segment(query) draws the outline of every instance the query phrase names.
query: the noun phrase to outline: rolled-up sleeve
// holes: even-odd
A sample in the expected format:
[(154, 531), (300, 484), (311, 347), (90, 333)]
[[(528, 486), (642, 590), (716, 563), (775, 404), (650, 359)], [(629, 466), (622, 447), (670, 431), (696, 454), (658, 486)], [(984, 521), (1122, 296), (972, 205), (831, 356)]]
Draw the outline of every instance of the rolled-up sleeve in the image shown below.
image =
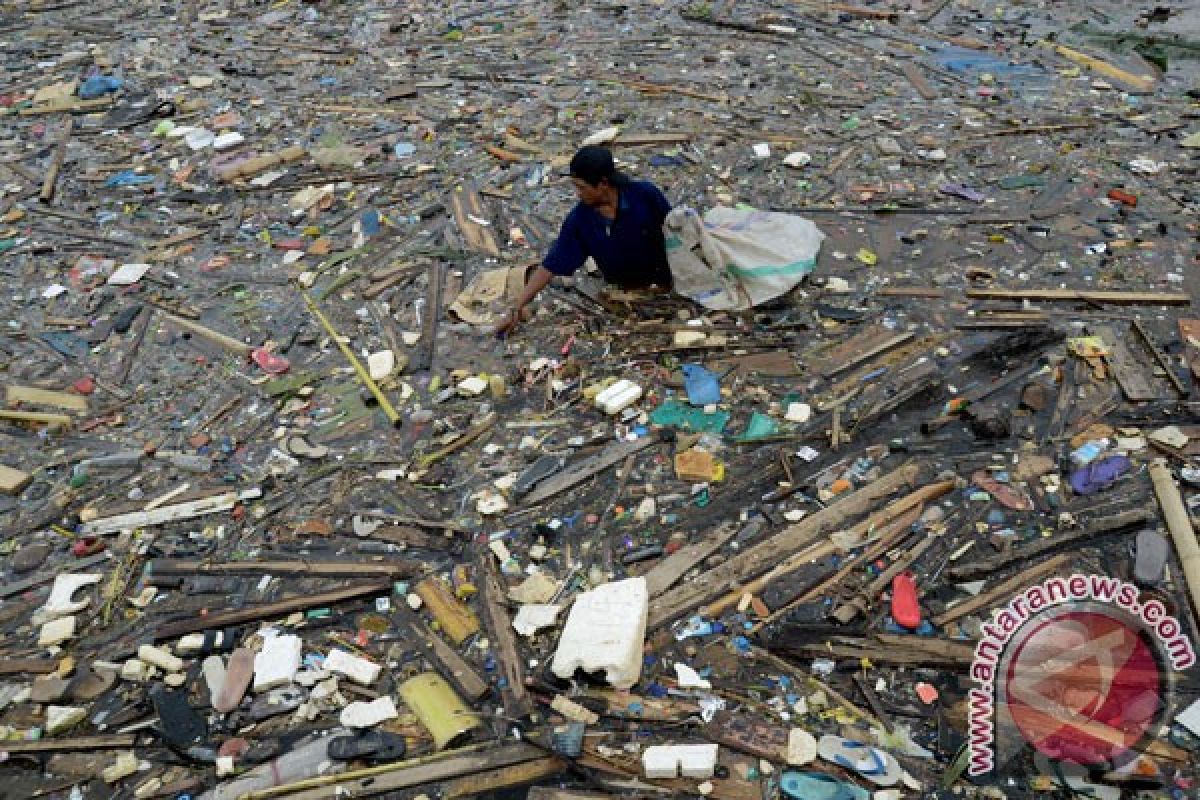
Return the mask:
[(576, 272), (585, 262), (589, 254), (584, 246), (576, 215), (572, 212), (564, 221), (558, 237), (543, 260), (542, 265), (550, 272), (559, 276), (569, 276)]

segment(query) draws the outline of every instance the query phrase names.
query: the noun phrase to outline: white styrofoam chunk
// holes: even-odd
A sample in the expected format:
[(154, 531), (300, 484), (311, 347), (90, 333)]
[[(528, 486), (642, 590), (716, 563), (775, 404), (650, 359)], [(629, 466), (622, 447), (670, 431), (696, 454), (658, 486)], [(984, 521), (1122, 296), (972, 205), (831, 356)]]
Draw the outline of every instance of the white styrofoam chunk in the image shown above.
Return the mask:
[(591, 673), (604, 672), (609, 683), (618, 688), (629, 688), (637, 682), (641, 672), (648, 601), (647, 585), (643, 576), (601, 585), (578, 596), (565, 624), (552, 665), (553, 672), (560, 678), (570, 678), (578, 668)]
[(303, 643), (300, 637), (288, 634), (269, 637), (264, 640), (262, 650), (256, 654), (254, 664), (254, 678), (253, 691), (257, 693), (273, 688), (290, 684), (300, 667)]
[(646, 779), (670, 779), (678, 776), (703, 779), (714, 775), (718, 753), (718, 744), (691, 744), (687, 745), (657, 745), (644, 748), (642, 757)]
[(380, 665), (342, 650), (334, 648), (327, 656), (324, 663), (324, 670), (328, 672), (343, 675), (356, 683), (366, 686), (374, 682), (378, 677), (382, 669)]
[(398, 718), (398, 712), (394, 702), (390, 696), (384, 696), (369, 702), (357, 701), (349, 704), (342, 710), (339, 720), (343, 726), (351, 728), (363, 728), (372, 726), (389, 719)]
[(138, 650), (138, 659), (151, 665), (156, 666), (168, 672), (178, 672), (183, 669), (184, 661), (163, 649), (152, 645), (141, 645)]
[(597, 395), (595, 399), (595, 405), (607, 414), (616, 414), (628, 407), (640, 399), (643, 393), (643, 388), (638, 384), (626, 379), (621, 379)]
[(91, 599), (86, 597), (77, 601), (71, 599), (82, 587), (100, 582), (103, 576), (99, 574), (69, 573), (56, 576), (51, 592), (42, 609), (43, 614), (54, 616), (60, 616), (77, 613), (89, 605)]
[(43, 625), (39, 633), (38, 646), (43, 647), (51, 647), (66, 641), (75, 635), (76, 620), (75, 616), (59, 617)]

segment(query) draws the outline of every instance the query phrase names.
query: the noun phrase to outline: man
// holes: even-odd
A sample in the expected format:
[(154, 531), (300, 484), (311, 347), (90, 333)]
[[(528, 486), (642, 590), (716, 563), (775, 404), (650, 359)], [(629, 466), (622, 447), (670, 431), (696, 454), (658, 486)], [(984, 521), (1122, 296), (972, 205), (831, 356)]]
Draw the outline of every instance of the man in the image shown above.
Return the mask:
[(671, 275), (666, 258), (662, 224), (671, 206), (661, 191), (651, 182), (634, 181), (616, 170), (611, 152), (599, 146), (585, 146), (576, 153), (570, 164), (570, 177), (579, 201), (563, 222), (559, 236), (540, 266), (529, 278), (512, 313), (497, 329), (500, 334), (511, 332), (519, 324), (524, 307), (556, 276), (572, 276), (591, 256), (607, 282), (623, 288), (671, 287)]

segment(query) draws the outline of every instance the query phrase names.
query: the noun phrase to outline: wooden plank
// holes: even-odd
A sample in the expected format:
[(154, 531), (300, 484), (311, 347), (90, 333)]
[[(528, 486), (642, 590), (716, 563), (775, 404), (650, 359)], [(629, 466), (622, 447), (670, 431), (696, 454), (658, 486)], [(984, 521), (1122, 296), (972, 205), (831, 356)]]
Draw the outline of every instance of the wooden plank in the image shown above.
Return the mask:
[[(500, 257), (500, 251), (491, 227), (489, 218), (478, 194), (474, 189), (460, 186), (450, 195), (450, 206), (457, 225), (467, 248), (492, 257)], [(425, 313), (437, 313), (435, 309), (429, 308)], [(489, 221), (488, 225), (481, 224), (475, 220)]]
[(1200, 319), (1178, 319), (1178, 325), (1184, 350), (1184, 356), (1194, 379), (1200, 380)]
[(44, 659), (34, 658), (25, 658), (23, 659), (0, 659), (0, 675), (31, 674), (50, 674), (57, 671), (59, 663), (57, 659), (49, 658)]
[(817, 538), (838, 528), (851, 517), (866, 512), (877, 502), (898, 489), (913, 484), (921, 471), (916, 465), (909, 464), (901, 467), (860, 489), (842, 497), (829, 506), (699, 576), (696, 580), (665, 593), (651, 602), (648, 623), (649, 630), (662, 625), (731, 589), (738, 583), (747, 581), (765, 572), (785, 557), (813, 543)]
[(1105, 325), (1090, 325), (1091, 331), (1102, 338), (1107, 350), (1104, 360), (1108, 365), (1113, 376), (1128, 400), (1136, 402), (1157, 399), (1162, 395), (1147, 377), (1139, 361), (1126, 344), (1126, 338), (1118, 334), (1113, 327)]
[(535, 506), (601, 472), (605, 471), (621, 461), (627, 456), (660, 443), (659, 437), (651, 435), (629, 442), (620, 442), (608, 445), (600, 454), (586, 459), (568, 468), (559, 474), (539, 483), (531, 493), (525, 497), (522, 504), (526, 506)]
[(25, 489), (32, 481), (32, 475), (29, 474), (15, 468), (0, 464), (0, 493), (11, 495), (16, 495)]
[(534, 711), (534, 706), (525, 686), (524, 668), (508, 613), (502, 604), (505, 594), (498, 577), (491, 552), (485, 549), (481, 553), (479, 566), (481, 599), (481, 607), (491, 643), (493, 647), (506, 684), (502, 690), (507, 716), (519, 719), (527, 718)]
[(1050, 302), (1084, 302), (1102, 304), (1127, 305), (1188, 305), (1191, 301), (1190, 295), (1181, 293), (1106, 291), (1078, 290), (1070, 289), (1029, 289), (1021, 290), (1001, 289), (968, 289), (964, 292), (968, 298), (986, 300), (1032, 300)]
[(622, 145), (627, 146), (677, 144), (692, 141), (693, 134), (686, 132), (665, 132), (663, 133), (621, 133), (613, 140), (612, 145)]
[(874, 326), (838, 345), (821, 357), (809, 364), (814, 371), (826, 378), (830, 378), (914, 338), (915, 334), (911, 332), (897, 333), (882, 326)]
[(646, 581), (649, 597), (653, 598), (665, 591), (681, 579), (686, 572), (704, 560), (734, 537), (751, 536), (764, 524), (762, 518), (756, 518), (740, 529), (732, 524), (727, 523), (700, 541), (686, 545), (659, 562), (643, 576)]
[(1169, 358), (1151, 333), (1144, 325), (1140, 319), (1135, 318), (1132, 323), (1133, 330), (1137, 333), (1146, 348), (1159, 366), (1163, 371), (1166, 378), (1181, 396), (1189, 395), (1189, 389), (1179, 378)]
[(276, 602), (253, 605), (240, 609), (211, 613), (204, 616), (167, 624), (153, 632), (154, 641), (177, 638), (185, 634), (284, 616), (299, 611), (392, 592), (391, 581), (373, 581), (335, 590), (291, 597)]
[(6, 388), (6, 404), (11, 407), (23, 405), (50, 406), (80, 413), (86, 413), (88, 409), (87, 397), (80, 395), (57, 391), (17, 385), (11, 385)]
[(473, 704), (485, 697), (490, 691), (488, 684), (462, 656), (442, 639), (440, 635), (433, 631), (414, 613), (405, 606), (395, 605), (393, 611), (392, 619), (402, 632), (408, 634), (406, 641), (421, 649), (434, 665), (439, 667), (439, 672), (456, 686), (467, 701)]
[(57, 143), (39, 195), (40, 202), (48, 204), (52, 202), (54, 196), (59, 175), (66, 157), (67, 150), (74, 128), (74, 118), (69, 116)]
[(7, 409), (0, 409), (0, 420), (6, 420), (14, 422), (36, 423), (69, 428), (72, 424), (72, 418), (68, 415), (47, 412), (19, 411)]
[(80, 532), (86, 535), (100, 535), (158, 525), (174, 521), (193, 518), (229, 510), (242, 500), (253, 499), (261, 496), (261, 489), (249, 489), (238, 492), (228, 492), (155, 509), (151, 511), (137, 511), (93, 520), (80, 526)]
[(906, 61), (901, 63), (901, 70), (906, 79), (910, 82), (920, 95), (924, 99), (928, 101), (937, 99), (939, 95), (928, 83), (915, 64)]
[(556, 757), (543, 758), (485, 771), (457, 779), (446, 784), (444, 796), (449, 800), (456, 800), (490, 793), (494, 791), (523, 785), (564, 772), (567, 768), (567, 764), (563, 759)]

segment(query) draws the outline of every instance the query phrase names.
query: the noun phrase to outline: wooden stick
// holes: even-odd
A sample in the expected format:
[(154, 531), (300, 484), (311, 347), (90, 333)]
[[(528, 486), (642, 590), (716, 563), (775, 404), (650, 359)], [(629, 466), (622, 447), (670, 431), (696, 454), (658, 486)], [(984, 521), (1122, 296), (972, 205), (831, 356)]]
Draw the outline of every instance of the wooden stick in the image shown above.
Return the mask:
[(189, 332), (204, 338), (241, 356), (248, 358), (253, 348), (247, 344), (193, 321), (164, 310), (159, 310), (162, 315), (173, 324)]
[(199, 617), (165, 625), (154, 632), (153, 637), (155, 641), (177, 638), (185, 634), (217, 628), (234, 626), (265, 619), (283, 617), (294, 612), (374, 595), (390, 593), (392, 586), (390, 580), (351, 585), (347, 588), (287, 598), (276, 602), (254, 605), (240, 609), (213, 613)]
[(477, 439), (493, 427), (498, 418), (496, 412), (489, 412), (481, 421), (469, 429), (457, 439), (437, 451), (421, 456), (417, 461), (418, 468), (423, 470), (440, 460), (456, 452)]
[(1104, 291), (1062, 289), (1029, 289), (1025, 290), (1003, 289), (969, 289), (964, 292), (968, 298), (990, 300), (1036, 300), (1050, 302), (1083, 302), (1134, 305), (1188, 305), (1191, 301), (1190, 295), (1181, 293)]
[(501, 767), (456, 779), (446, 785), (444, 796), (447, 800), (455, 800), (483, 795), (490, 796), (497, 790), (523, 785), (567, 771), (567, 764), (562, 758), (549, 756), (542, 758), (505, 767)]
[(179, 559), (158, 558), (150, 560), (148, 569), (151, 574), (162, 575), (227, 574), (241, 573), (332, 576), (402, 576), (414, 574), (419, 568), (413, 562), (391, 560), (387, 563), (366, 563), (351, 561), (281, 561), (259, 560), (212, 563), (197, 559)]
[(1158, 458), (1149, 468), (1151, 479), (1183, 570), (1185, 580), (1193, 605), (1193, 610), (1200, 614), (1200, 545), (1178, 488), (1165, 461)]
[(74, 117), (68, 117), (61, 138), (57, 144), (49, 167), (45, 176), (39, 196), (39, 201), (48, 205), (52, 200), (56, 190), (57, 180), (66, 156), (67, 148), (74, 128)]
[(35, 741), (0, 741), (0, 751), (15, 754), (78, 751), (132, 748), (136, 743), (136, 736), (130, 734), (80, 737), (59, 739), (53, 738)]
[(933, 619), (934, 624), (941, 627), (979, 609), (1001, 601), (1022, 587), (1028, 586), (1045, 575), (1070, 562), (1071, 554), (1060, 554), (1038, 564), (1032, 565), (990, 590), (948, 609)]
[(534, 705), (525, 687), (524, 665), (518, 649), (509, 614), (502, 604), (504, 595), (490, 551), (485, 549), (481, 552), (479, 564), (481, 611), (498, 663), (499, 670), (505, 679), (506, 685), (502, 691), (506, 699), (505, 708), (507, 716), (522, 719), (533, 713)]
[(939, 539), (935, 536), (928, 536), (898, 558), (874, 580), (847, 602), (838, 607), (833, 614), (834, 618), (844, 624), (848, 623), (860, 613), (866, 612), (875, 597), (898, 575), (905, 570)]

